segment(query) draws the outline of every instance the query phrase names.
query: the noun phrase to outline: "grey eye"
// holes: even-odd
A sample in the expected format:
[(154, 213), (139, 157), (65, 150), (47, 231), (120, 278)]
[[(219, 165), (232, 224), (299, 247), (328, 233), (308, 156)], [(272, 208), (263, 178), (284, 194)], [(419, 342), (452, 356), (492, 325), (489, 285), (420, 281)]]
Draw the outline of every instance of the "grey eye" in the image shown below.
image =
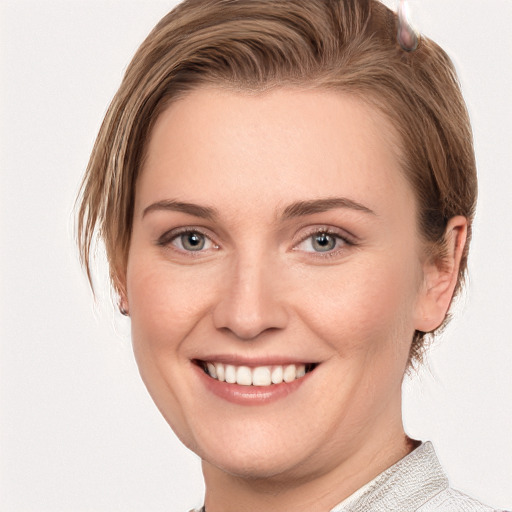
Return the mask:
[(311, 237), (312, 245), (313, 250), (319, 252), (325, 252), (333, 250), (336, 246), (337, 241), (335, 237), (327, 233), (319, 233)]
[(207, 238), (203, 234), (196, 232), (188, 232), (180, 235), (179, 240), (183, 249), (187, 251), (199, 251), (205, 248)]

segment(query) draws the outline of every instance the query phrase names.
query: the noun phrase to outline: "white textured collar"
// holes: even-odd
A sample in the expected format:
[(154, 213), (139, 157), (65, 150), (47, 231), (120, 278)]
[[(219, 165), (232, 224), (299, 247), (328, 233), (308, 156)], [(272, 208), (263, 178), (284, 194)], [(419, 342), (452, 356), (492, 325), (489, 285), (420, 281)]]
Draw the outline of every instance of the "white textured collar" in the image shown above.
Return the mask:
[(431, 442), (425, 442), (409, 454), (365, 485), (331, 510), (330, 512), (356, 512), (399, 510), (415, 510), (442, 491), (448, 488), (448, 480), (438, 460)]

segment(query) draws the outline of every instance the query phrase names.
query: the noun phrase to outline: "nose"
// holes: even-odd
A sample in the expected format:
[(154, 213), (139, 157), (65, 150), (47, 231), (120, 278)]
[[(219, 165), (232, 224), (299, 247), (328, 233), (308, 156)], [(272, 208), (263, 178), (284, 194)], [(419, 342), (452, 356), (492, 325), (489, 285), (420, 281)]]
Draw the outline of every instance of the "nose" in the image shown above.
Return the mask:
[(253, 340), (264, 333), (284, 329), (288, 322), (288, 315), (280, 284), (279, 271), (262, 258), (253, 257), (251, 261), (239, 259), (229, 271), (213, 312), (213, 320), (215, 328), (232, 333), (239, 339), (248, 341)]

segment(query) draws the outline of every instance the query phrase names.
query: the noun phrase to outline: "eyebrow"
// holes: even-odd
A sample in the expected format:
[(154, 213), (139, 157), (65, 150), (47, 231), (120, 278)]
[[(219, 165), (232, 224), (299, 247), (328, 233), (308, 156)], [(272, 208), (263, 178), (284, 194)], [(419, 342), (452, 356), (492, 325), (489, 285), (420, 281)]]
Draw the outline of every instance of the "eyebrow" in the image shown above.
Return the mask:
[(190, 203), (173, 200), (163, 200), (154, 203), (145, 208), (142, 215), (143, 219), (148, 213), (155, 211), (173, 211), (185, 213), (197, 217), (205, 219), (212, 220), (218, 216), (217, 211), (213, 208)]
[[(374, 215), (376, 215), (374, 211), (367, 207), (351, 199), (339, 197), (293, 202), (285, 208), (281, 216), (281, 220), (287, 220), (293, 218), (325, 212), (333, 209), (342, 208), (355, 210)], [(144, 209), (142, 216), (143, 218), (149, 213), (155, 211), (173, 211), (185, 213), (200, 218), (209, 220), (213, 220), (219, 216), (217, 210), (213, 208), (196, 204), (169, 199), (160, 201), (153, 203)]]
[(350, 209), (374, 215), (376, 215), (374, 211), (367, 207), (357, 202), (347, 198), (339, 197), (334, 197), (332, 198), (328, 198), (304, 201), (299, 201), (291, 204), (285, 208), (282, 215), (282, 219), (284, 220), (301, 216), (312, 215), (312, 214), (325, 212), (333, 209), (342, 208)]

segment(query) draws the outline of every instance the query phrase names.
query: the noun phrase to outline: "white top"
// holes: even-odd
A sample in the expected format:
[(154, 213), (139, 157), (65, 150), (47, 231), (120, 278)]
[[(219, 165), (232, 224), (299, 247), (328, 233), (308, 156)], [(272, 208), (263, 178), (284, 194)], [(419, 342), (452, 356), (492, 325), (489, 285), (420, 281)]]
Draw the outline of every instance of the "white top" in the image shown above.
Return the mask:
[[(333, 508), (330, 512), (479, 512), (500, 512), (495, 509), (486, 506), (470, 497), (450, 488), (448, 480), (439, 462), (431, 442), (425, 442), (409, 454)], [(203, 508), (190, 512), (204, 512)]]
[(490, 512), (495, 510), (449, 487), (448, 479), (441, 466), (430, 442), (425, 442), (408, 455), (386, 470), (335, 507), (329, 512), (385, 512), (396, 511), (437, 512)]

